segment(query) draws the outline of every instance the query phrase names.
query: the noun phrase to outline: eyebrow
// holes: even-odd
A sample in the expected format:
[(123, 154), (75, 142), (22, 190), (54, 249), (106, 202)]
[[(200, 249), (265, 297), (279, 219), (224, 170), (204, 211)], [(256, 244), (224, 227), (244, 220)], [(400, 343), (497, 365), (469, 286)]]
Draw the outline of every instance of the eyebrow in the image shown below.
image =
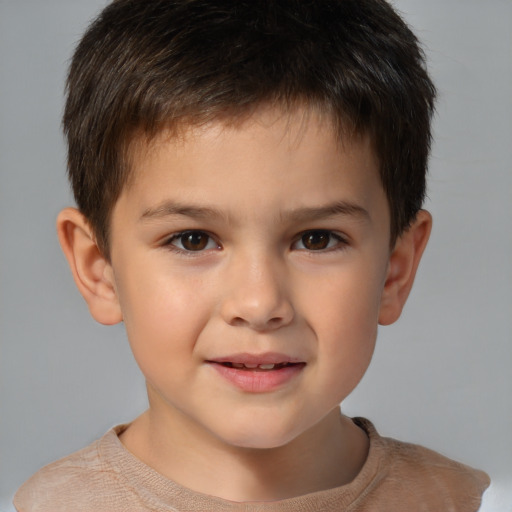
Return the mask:
[(181, 204), (175, 201), (167, 200), (153, 208), (149, 208), (144, 211), (140, 218), (141, 221), (145, 220), (158, 219), (164, 218), (170, 216), (184, 216), (192, 218), (201, 219), (223, 218), (225, 215), (215, 208), (203, 207)]
[[(347, 216), (369, 221), (370, 217), (369, 213), (366, 209), (359, 205), (351, 202), (343, 201), (337, 201), (326, 205), (315, 207), (301, 207), (287, 211), (281, 213), (280, 218), (286, 221), (299, 223), (301, 222), (316, 221), (336, 216)], [(145, 210), (140, 217), (141, 221), (165, 218), (171, 216), (183, 216), (201, 220), (227, 218), (228, 216), (219, 210), (214, 208), (183, 204), (171, 200), (167, 200), (156, 206)]]
[(366, 209), (359, 205), (351, 202), (343, 201), (338, 201), (324, 206), (314, 207), (301, 207), (281, 214), (283, 219), (299, 223), (301, 222), (314, 221), (320, 220), (335, 216), (346, 216), (358, 218), (362, 220), (370, 221), (371, 220), (369, 212)]

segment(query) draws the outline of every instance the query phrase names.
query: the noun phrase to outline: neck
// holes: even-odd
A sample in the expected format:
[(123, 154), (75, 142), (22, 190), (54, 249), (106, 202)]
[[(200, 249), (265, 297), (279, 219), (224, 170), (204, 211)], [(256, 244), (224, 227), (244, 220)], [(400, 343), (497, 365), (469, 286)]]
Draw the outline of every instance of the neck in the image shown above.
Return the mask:
[(368, 440), (366, 434), (336, 408), (317, 424), (284, 446), (268, 449), (242, 448), (226, 444), (214, 436), (199, 437), (190, 429), (184, 429), (178, 424), (168, 424), (150, 410), (135, 420), (121, 436), (121, 440), (128, 450), (141, 460), (164, 476), (194, 491), (237, 502), (250, 501), (269, 501), (280, 500), (341, 486), (352, 481), (362, 468), (368, 452)]

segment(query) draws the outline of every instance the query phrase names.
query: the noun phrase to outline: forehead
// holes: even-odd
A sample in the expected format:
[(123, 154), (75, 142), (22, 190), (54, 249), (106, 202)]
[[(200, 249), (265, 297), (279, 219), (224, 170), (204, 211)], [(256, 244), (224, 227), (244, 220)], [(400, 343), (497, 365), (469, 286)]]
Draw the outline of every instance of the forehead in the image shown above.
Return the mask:
[(215, 216), (233, 220), (249, 219), (253, 222), (264, 222), (271, 217), (275, 219), (291, 218), (289, 212), (304, 209), (308, 211), (323, 211), (339, 204), (349, 205), (352, 211), (372, 212), (379, 215), (378, 209), (387, 209), (387, 204), (378, 173), (377, 164), (369, 137), (353, 136), (340, 140), (331, 121), (313, 111), (301, 110), (286, 112), (267, 109), (260, 111), (240, 122), (215, 121), (203, 125), (185, 126), (179, 130), (163, 131), (149, 141), (142, 138), (132, 146), (132, 181), (123, 191), (115, 209), (119, 211), (120, 202), (124, 204), (124, 210), (131, 218), (157, 218), (161, 212), (204, 212), (223, 213)]
[(378, 161), (373, 142), (367, 133), (358, 133), (351, 122), (337, 120), (331, 112), (317, 107), (299, 106), (287, 108), (280, 106), (264, 105), (250, 111), (228, 115), (205, 122), (180, 120), (167, 124), (151, 133), (145, 133), (140, 130), (131, 137), (126, 152), (129, 171), (127, 185), (132, 187), (143, 173), (148, 164), (163, 148), (173, 146), (179, 155), (181, 149), (187, 147), (187, 152), (193, 147), (206, 149), (225, 144), (230, 134), (248, 134), (248, 139), (254, 139), (254, 134), (258, 134), (262, 144), (269, 144), (268, 149), (277, 143), (291, 151), (301, 146), (304, 148), (311, 147), (320, 140), (330, 145), (341, 153), (348, 152), (355, 146), (359, 147), (364, 146), (366, 155), (373, 165), (378, 168)]

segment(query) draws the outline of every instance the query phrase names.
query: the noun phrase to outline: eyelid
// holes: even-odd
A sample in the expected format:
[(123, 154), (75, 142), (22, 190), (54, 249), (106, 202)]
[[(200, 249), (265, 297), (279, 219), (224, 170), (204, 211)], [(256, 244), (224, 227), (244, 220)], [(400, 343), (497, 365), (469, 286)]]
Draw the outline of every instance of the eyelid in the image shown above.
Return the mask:
[[(316, 253), (322, 254), (323, 253), (336, 251), (345, 249), (349, 244), (349, 238), (341, 232), (335, 230), (319, 228), (309, 229), (303, 231), (298, 234), (295, 240), (292, 244), (292, 249), (298, 250), (313, 254)], [(302, 241), (303, 237), (310, 233), (325, 233), (336, 240), (336, 244), (333, 246), (315, 250), (313, 249), (307, 249), (306, 247), (300, 248), (296, 248), (296, 245)]]
[(216, 244), (215, 250), (216, 249), (221, 249), (221, 246), (216, 237), (207, 231), (199, 229), (185, 229), (178, 232), (169, 235), (163, 238), (161, 246), (165, 248), (174, 252), (188, 256), (198, 256), (215, 248), (210, 247), (195, 251), (184, 248), (179, 247), (172, 242), (178, 240), (185, 235), (191, 233), (201, 234), (206, 236), (210, 239), (208, 243), (212, 241)]
[[(221, 245), (218, 241), (217, 237), (205, 230), (199, 229), (184, 229), (166, 236), (162, 240), (161, 247), (186, 256), (199, 256), (204, 253), (213, 249), (222, 249)], [(349, 238), (344, 234), (336, 230), (321, 228), (315, 228), (313, 229), (308, 229), (298, 233), (291, 245), (291, 250), (297, 250), (306, 252), (311, 254), (316, 253), (320, 253), (332, 252), (346, 248), (349, 244)], [(216, 247), (207, 247), (197, 250), (189, 250), (183, 247), (179, 247), (175, 242), (185, 235), (190, 233), (202, 234), (209, 238), (207, 245), (214, 243)], [(306, 247), (297, 247), (297, 244), (300, 244), (304, 236), (311, 233), (326, 233), (331, 239), (328, 244), (330, 245), (334, 239), (335, 244), (322, 249), (309, 249)]]

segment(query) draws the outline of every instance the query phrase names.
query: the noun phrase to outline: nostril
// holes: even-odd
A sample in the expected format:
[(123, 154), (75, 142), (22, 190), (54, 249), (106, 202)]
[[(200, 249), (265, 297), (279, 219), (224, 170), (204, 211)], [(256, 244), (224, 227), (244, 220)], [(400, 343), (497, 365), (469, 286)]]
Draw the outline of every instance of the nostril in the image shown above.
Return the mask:
[(235, 317), (228, 323), (233, 326), (240, 326), (247, 325), (248, 323), (247, 321), (240, 317)]

